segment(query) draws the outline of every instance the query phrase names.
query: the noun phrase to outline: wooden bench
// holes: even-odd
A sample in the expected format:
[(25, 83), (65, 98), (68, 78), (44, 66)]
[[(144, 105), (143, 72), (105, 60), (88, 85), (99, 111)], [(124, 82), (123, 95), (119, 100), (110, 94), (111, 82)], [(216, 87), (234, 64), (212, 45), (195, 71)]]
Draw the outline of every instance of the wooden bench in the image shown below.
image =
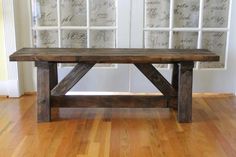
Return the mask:
[[(201, 49), (182, 50), (168, 49), (87, 49), (49, 48), (25, 48), (16, 52), (10, 56), (10, 61), (34, 61), (37, 68), (37, 82), (38, 90), (37, 94), (38, 114), (38, 122), (49, 122), (51, 119), (51, 107), (105, 107), (103, 108), (114, 107), (122, 108), (124, 107), (131, 108), (136, 107), (143, 108), (147, 107), (151, 108), (156, 107), (168, 107), (178, 109), (177, 118), (179, 122), (192, 122), (192, 82), (194, 61), (219, 61), (219, 56), (216, 55), (207, 50)], [(134, 64), (159, 90), (164, 95), (156, 96), (144, 95), (140, 96), (130, 95), (100, 96), (72, 96), (64, 95), (97, 63), (125, 63)], [(78, 63), (69, 74), (58, 84), (57, 67), (57, 63)], [(172, 82), (170, 84), (152, 64), (173, 64)]]

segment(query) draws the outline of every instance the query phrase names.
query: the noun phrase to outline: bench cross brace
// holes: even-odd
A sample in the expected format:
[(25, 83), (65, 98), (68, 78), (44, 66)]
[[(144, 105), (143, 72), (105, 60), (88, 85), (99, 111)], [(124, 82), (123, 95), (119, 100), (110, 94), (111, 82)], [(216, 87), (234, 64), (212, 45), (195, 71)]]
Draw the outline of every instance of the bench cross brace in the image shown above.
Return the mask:
[(177, 91), (172, 86), (162, 75), (152, 64), (135, 64), (136, 67), (145, 75), (147, 79), (151, 81), (154, 86), (158, 89), (159, 89), (162, 94), (167, 97), (176, 96), (177, 96)]
[(71, 71), (59, 84), (55, 86), (51, 92), (51, 95), (55, 96), (59, 96), (64, 95), (81, 79), (83, 78), (83, 76), (96, 64), (92, 64), (78, 63)]
[[(173, 63), (172, 83), (170, 84), (152, 64), (142, 64), (136, 63), (135, 65), (158, 89), (162, 92), (164, 96), (130, 96), (125, 95), (107, 96), (70, 96), (64, 95), (96, 64), (94, 63), (78, 63), (64, 79), (58, 84), (57, 75), (57, 63), (51, 62), (35, 62), (38, 69), (37, 75), (38, 79), (37, 81), (38, 85), (37, 99), (38, 109), (38, 122), (46, 122), (51, 121), (51, 108), (54, 107), (170, 107), (178, 109), (177, 118), (179, 122), (192, 122), (192, 79), (194, 63), (192, 62), (187, 62)], [(125, 106), (126, 102), (131, 106)]]

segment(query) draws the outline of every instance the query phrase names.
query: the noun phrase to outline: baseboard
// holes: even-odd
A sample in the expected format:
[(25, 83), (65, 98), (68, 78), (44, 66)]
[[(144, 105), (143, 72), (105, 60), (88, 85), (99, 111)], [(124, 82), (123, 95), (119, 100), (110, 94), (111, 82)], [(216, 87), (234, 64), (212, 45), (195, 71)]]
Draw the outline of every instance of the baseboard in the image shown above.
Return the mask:
[(4, 95), (0, 95), (0, 99), (4, 98), (8, 98), (8, 96)]
[(8, 85), (8, 81), (0, 81), (0, 95), (1, 97), (5, 97), (8, 96), (8, 87), (7, 89)]
[[(121, 92), (91, 92), (85, 91), (87, 92), (68, 92), (67, 96), (68, 95), (162, 95), (159, 93), (137, 93)], [(193, 97), (226, 97), (235, 96), (235, 94), (233, 93), (193, 93)], [(35, 92), (25, 92), (24, 95), (35, 95), (37, 94), (36, 90)]]
[(23, 95), (21, 90), (20, 89), (19, 80), (9, 80), (7, 81), (8, 83), (8, 93), (9, 97), (17, 97), (15, 98), (22, 96)]
[[(67, 95), (162, 95), (159, 93), (137, 93), (121, 92), (68, 92)], [(236, 96), (236, 93), (193, 93), (193, 97), (223, 97)], [(25, 92), (24, 95), (26, 96), (30, 96), (37, 95), (37, 94), (36, 90), (35, 92)], [(7, 97), (7, 94), (1, 94), (0, 92), (0, 97)], [(1, 87), (1, 83), (0, 81), (0, 85)]]
[[(160, 93), (142, 93), (138, 92), (140, 93), (130, 92), (100, 92), (80, 91), (76, 92), (74, 91), (70, 91), (66, 94), (69, 95), (163, 95)], [(216, 97), (221, 96), (219, 97), (226, 96), (235, 96), (235, 94), (233, 93), (218, 93), (214, 92), (210, 93), (203, 92), (199, 93), (196, 92), (192, 94), (194, 95), (192, 96), (196, 97), (201, 96), (199, 97), (205, 96), (209, 97), (213, 96), (211, 97)]]
[(7, 80), (5, 81), (0, 81), (0, 96), (14, 97), (16, 98), (21, 96), (22, 95), (20, 90), (20, 86), (19, 85), (18, 80)]
[(37, 94), (36, 90), (35, 92), (25, 92), (24, 95), (36, 95)]
[(233, 93), (193, 93), (193, 97), (228, 97), (235, 96), (235, 94)]

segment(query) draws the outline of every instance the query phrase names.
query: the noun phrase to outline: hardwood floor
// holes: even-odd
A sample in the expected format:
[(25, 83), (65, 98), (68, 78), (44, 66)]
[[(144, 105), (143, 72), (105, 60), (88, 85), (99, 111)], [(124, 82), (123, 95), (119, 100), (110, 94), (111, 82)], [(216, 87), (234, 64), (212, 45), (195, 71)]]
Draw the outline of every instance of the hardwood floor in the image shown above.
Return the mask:
[(36, 96), (25, 96), (19, 99), (0, 99), (0, 157), (38, 157), (45, 156), (52, 157), (56, 156), (61, 157), (148, 157), (208, 157), (236, 157), (236, 97), (230, 96), (215, 97), (211, 96), (207, 97), (196, 96), (193, 100), (193, 123), (187, 124), (178, 124), (176, 121), (176, 112), (169, 109), (73, 109), (60, 109), (58, 115), (56, 110), (53, 111), (54, 115), (54, 121), (50, 123), (44, 123), (38, 124), (36, 121)]

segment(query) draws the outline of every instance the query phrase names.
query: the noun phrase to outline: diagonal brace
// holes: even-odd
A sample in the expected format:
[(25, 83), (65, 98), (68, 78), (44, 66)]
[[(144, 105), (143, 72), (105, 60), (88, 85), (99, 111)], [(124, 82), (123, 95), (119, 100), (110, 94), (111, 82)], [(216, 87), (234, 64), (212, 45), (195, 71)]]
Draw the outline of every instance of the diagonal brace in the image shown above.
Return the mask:
[(95, 64), (91, 63), (92, 64), (82, 63), (78, 63), (64, 79), (56, 86), (52, 89), (51, 94), (51, 95), (55, 96), (59, 96), (64, 95), (85, 75)]
[(162, 75), (152, 64), (135, 64), (136, 67), (151, 81), (155, 87), (159, 89), (162, 94), (166, 96), (177, 96), (177, 92), (173, 87)]

